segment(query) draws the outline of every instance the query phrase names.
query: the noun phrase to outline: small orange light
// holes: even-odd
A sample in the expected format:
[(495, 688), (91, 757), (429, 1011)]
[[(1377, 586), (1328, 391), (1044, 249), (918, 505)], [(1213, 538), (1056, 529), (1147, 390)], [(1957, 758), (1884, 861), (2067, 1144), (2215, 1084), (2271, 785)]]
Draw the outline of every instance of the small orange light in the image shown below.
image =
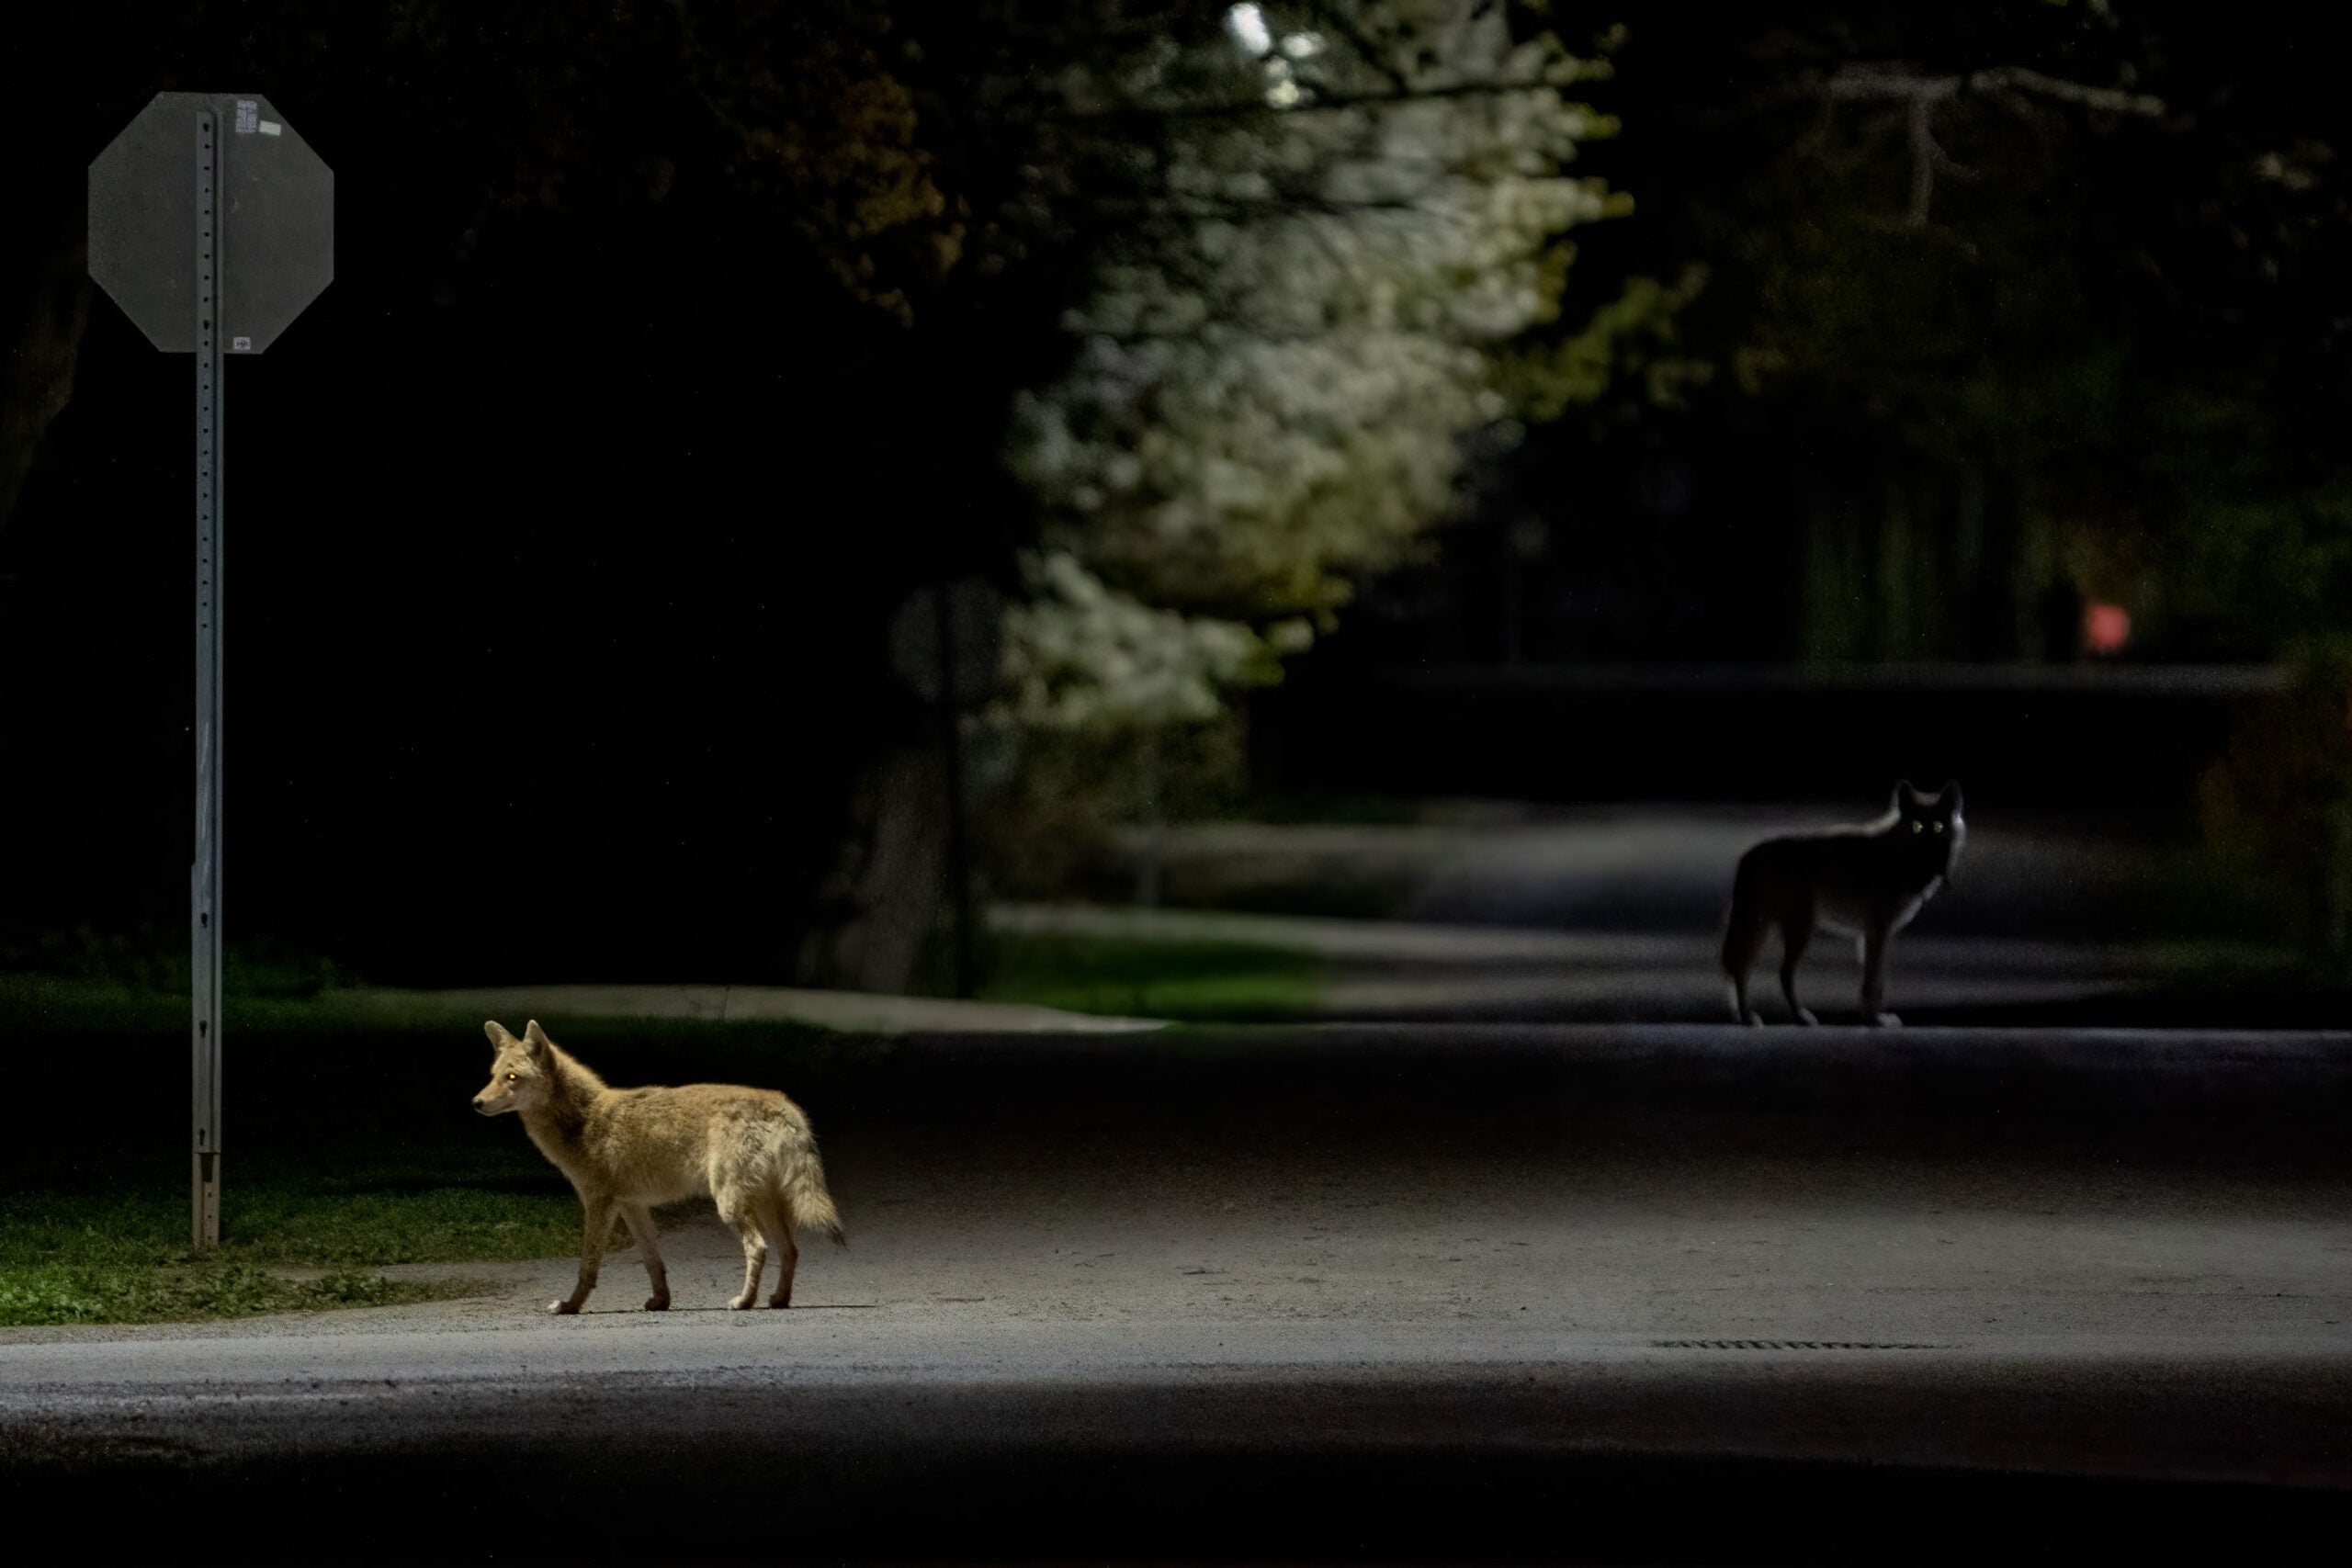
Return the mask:
[(2122, 606), (2108, 603), (2093, 602), (2086, 604), (2083, 621), (2083, 645), (2086, 651), (2098, 654), (2110, 654), (2120, 650), (2130, 639), (2131, 625), (2129, 614)]

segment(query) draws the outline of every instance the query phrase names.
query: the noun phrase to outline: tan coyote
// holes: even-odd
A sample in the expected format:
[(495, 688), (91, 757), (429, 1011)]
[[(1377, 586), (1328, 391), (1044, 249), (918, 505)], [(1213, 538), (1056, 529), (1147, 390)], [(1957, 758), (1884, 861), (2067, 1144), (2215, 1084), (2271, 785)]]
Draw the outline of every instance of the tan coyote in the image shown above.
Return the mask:
[(642, 1253), (653, 1292), (645, 1309), (665, 1310), (671, 1299), (650, 1208), (696, 1194), (708, 1194), (741, 1237), (746, 1262), (743, 1290), (730, 1303), (739, 1310), (753, 1306), (770, 1247), (779, 1255), (781, 1273), (768, 1305), (788, 1308), (797, 1258), (794, 1225), (808, 1225), (846, 1242), (807, 1116), (792, 1100), (771, 1089), (709, 1084), (616, 1089), (551, 1041), (534, 1020), (519, 1040), (495, 1021), (484, 1026), (495, 1051), (490, 1084), (471, 1103), (481, 1115), (518, 1112), (532, 1141), (571, 1181), (585, 1209), (582, 1253), (577, 1284), (568, 1299), (550, 1303), (554, 1314), (577, 1314), (596, 1284), (601, 1257), (616, 1214), (626, 1220)]

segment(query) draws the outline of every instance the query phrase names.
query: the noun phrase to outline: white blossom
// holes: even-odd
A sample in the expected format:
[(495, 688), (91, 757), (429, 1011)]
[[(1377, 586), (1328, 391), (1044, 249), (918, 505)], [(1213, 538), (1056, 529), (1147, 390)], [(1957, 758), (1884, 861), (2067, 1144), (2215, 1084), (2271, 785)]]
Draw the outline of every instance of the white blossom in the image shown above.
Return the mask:
[[(1135, 229), (1108, 244), (1066, 327), (1082, 340), (1064, 377), (1019, 399), (1010, 464), (1046, 515), (1043, 548), (1030, 565), (1035, 601), (1015, 615), (1006, 663), (1012, 706), (1025, 721), (1056, 725), (1154, 723), (1214, 715), (1226, 690), (1272, 676), (1347, 601), (1361, 576), (1393, 565), (1455, 505), (1462, 439), (1506, 412), (1493, 383), (1492, 352), (1556, 314), (1563, 233), (1611, 209), (1600, 183), (1565, 173), (1581, 141), (1612, 128), (1558, 89), (1589, 72), (1550, 38), (1513, 39), (1502, 9), (1466, 0), (1357, 0), (1348, 44), (1278, 6), (1235, 6), (1227, 15), (1236, 68), (1296, 94), (1285, 114), (1177, 115), (1166, 122), (1159, 184)], [(1380, 61), (1366, 61), (1353, 39), (1396, 39), (1408, 21), (1432, 54), (1400, 44)], [(1090, 81), (1073, 103), (1106, 96)]]

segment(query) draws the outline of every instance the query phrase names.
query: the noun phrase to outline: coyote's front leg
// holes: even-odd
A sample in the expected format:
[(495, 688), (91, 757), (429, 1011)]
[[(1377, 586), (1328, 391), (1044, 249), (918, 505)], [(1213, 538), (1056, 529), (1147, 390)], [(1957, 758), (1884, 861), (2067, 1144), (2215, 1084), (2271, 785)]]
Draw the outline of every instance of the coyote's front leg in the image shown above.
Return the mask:
[(582, 1252), (578, 1279), (571, 1297), (550, 1303), (549, 1312), (558, 1314), (577, 1314), (596, 1285), (604, 1246), (613, 1219), (614, 1202), (609, 1197), (600, 1195), (593, 1198), (582, 1193), (584, 1214)]
[(665, 1263), (660, 1250), (657, 1229), (649, 1206), (640, 1202), (627, 1202), (615, 1205), (627, 1221), (629, 1231), (636, 1239), (648, 1272), (651, 1294), (645, 1304), (648, 1311), (665, 1311), (671, 1303)]
[(1877, 920), (1866, 931), (1862, 942), (1863, 975), (1861, 991), (1862, 1021), (1866, 1026), (1893, 1027), (1900, 1024), (1900, 1018), (1883, 1010), (1886, 957), (1893, 932), (1891, 924)]

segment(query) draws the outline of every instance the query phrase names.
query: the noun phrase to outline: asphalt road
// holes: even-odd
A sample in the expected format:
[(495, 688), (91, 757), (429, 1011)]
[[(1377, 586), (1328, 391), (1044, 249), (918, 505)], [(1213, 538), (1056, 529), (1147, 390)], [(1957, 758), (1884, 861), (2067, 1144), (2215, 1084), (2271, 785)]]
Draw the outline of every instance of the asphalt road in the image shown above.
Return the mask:
[(854, 1246), (806, 1249), (795, 1310), (731, 1314), (732, 1242), (693, 1209), (668, 1238), (678, 1310), (640, 1313), (642, 1272), (620, 1253), (582, 1318), (544, 1317), (568, 1263), (477, 1268), (481, 1294), (432, 1306), (128, 1331), (13, 1330), (0, 1336), (0, 1487), (12, 1511), (101, 1521), (110, 1540), (202, 1554), (201, 1520), (246, 1556), (458, 1558), (1911, 1561), (2021, 1549), (2261, 1551), (2345, 1524), (2352, 1496), (2352, 1173), (2338, 1153), (2352, 1077), (2347, 1036), (1506, 1028), (1235, 1032), (1094, 1039), (910, 1042), (813, 1102)]
[[(1127, 878), (1148, 854), (1159, 861), (1162, 902), (1174, 908), (1359, 916), (1420, 923), (1605, 932), (1719, 932), (1735, 866), (1745, 849), (1770, 836), (1871, 819), (1887, 808), (1884, 795), (1828, 806), (1633, 805), (1538, 808), (1504, 803), (1464, 804), (1406, 824), (1211, 822), (1124, 832), (1119, 869)], [(2023, 818), (1972, 796), (1968, 839), (1949, 883), (1919, 918), (1920, 933), (2111, 943), (2187, 938), (2274, 939), (2279, 916), (2256, 889), (2215, 880), (2192, 844), (2128, 835), (2114, 820)]]
[[(1247, 946), (1307, 955), (1323, 967), (1311, 992), (1282, 1004), (1308, 1017), (1359, 1022), (1552, 1021), (1727, 1022), (1733, 1017), (1718, 930), (1626, 932), (1085, 906), (1000, 904), (989, 912), (996, 932), (1082, 935), (1136, 943)], [(2206, 1021), (2183, 1013), (2240, 1017), (2256, 1007), (2239, 988), (2215, 996), (2205, 965), (2225, 950), (2243, 962), (2262, 953), (2250, 944), (2106, 943), (1906, 932), (1897, 942), (1887, 998), (1907, 1021), (1925, 1025), (2012, 1025), (2026, 1021), (2170, 1027)], [(1800, 973), (1800, 998), (1826, 1022), (1859, 1019), (1861, 964), (1856, 943), (1826, 936), (1815, 942)], [(1789, 1021), (1773, 946), (1757, 962), (1751, 976), (1755, 1003), (1773, 1023)], [(1140, 995), (1130, 1007), (1148, 1011), (1151, 998)], [(2271, 1011), (2299, 998), (2272, 998)]]
[[(1409, 824), (1215, 822), (1126, 832), (1096, 892), (1120, 900), (1146, 860), (1157, 862), (1160, 908), (1007, 906), (990, 912), (1000, 930), (1089, 932), (1143, 942), (1237, 942), (1315, 954), (1326, 966), (1314, 1016), (1361, 1021), (1715, 1022), (1731, 1016), (1718, 955), (1732, 873), (1742, 852), (1766, 836), (1870, 818), (1877, 804), (1864, 798), (1844, 807), (1667, 805), (1538, 808), (1495, 802), (1430, 808)], [(1980, 800), (1952, 876), (1893, 946), (1888, 1002), (1906, 1021), (1965, 1026), (2332, 1027), (2342, 997), (2315, 995), (2281, 975), (2290, 948), (2280, 897), (2213, 864), (2191, 843), (2132, 834), (2113, 820), (2018, 818)], [(1860, 964), (1850, 941), (1815, 942), (1800, 973), (1803, 999), (1827, 1021), (1859, 1016)], [(1782, 1019), (1775, 940), (1755, 971), (1767, 1017)]]

